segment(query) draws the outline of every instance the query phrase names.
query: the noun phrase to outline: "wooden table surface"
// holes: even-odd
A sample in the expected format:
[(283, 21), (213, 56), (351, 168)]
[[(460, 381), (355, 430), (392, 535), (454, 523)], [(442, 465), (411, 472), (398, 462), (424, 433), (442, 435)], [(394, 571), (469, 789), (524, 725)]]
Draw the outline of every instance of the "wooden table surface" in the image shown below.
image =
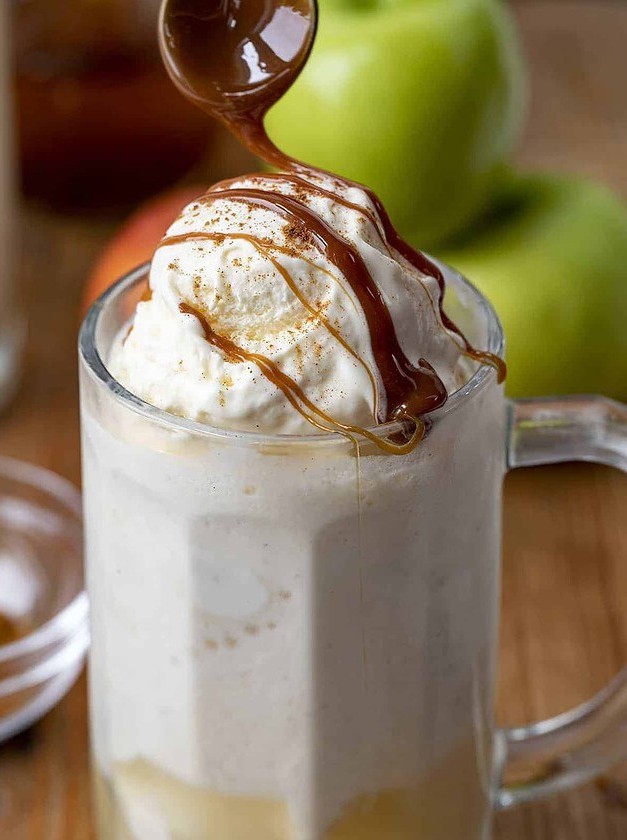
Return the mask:
[[(505, 724), (523, 723), (560, 712), (596, 692), (627, 659), (627, 480), (606, 468), (567, 466), (512, 473), (506, 484), (502, 653), (499, 693), (500, 720)], [(627, 6), (609, 0), (522, 2), (516, 8), (532, 67), (533, 97), (529, 125), (519, 156), (527, 164), (589, 173), (614, 185), (627, 197), (627, 98), (625, 92)], [(75, 342), (81, 284), (94, 257), (118, 220), (60, 216), (29, 206), (24, 213), (25, 235), (20, 277), (31, 322), (24, 384), (14, 404), (0, 420), (0, 451), (49, 467), (77, 482), (79, 477)], [(0, 840), (86, 840), (91, 837), (86, 722), (85, 680), (83, 676), (67, 698), (32, 730), (0, 748)], [(627, 837), (627, 763), (608, 775), (609, 785), (590, 784), (576, 791), (496, 816), (496, 840), (619, 840)]]

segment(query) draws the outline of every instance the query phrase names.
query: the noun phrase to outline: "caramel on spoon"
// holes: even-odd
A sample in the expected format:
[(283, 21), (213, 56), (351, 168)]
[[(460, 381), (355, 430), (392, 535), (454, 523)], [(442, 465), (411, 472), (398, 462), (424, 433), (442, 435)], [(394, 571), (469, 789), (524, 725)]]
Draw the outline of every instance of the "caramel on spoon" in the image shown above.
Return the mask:
[(212, 116), (227, 124), (254, 153), (271, 163), (284, 167), (290, 159), (272, 144), (262, 127), (263, 117), (294, 82), (305, 64), (314, 42), (317, 25), (317, 6), (315, 0), (163, 0), (159, 24), (159, 40), (161, 52), (168, 73), (183, 95)]

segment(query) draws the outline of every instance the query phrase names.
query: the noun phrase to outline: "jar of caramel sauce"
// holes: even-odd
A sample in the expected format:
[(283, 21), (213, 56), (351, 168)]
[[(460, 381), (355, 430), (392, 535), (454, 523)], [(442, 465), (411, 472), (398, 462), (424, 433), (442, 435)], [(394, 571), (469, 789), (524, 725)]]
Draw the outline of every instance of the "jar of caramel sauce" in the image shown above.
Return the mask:
[(59, 206), (102, 206), (131, 203), (168, 186), (186, 174), (206, 152), (212, 132), (205, 117), (180, 97), (170, 82), (158, 56), (156, 33), (159, 0), (12, 0), (12, 29), (17, 131), (24, 193)]

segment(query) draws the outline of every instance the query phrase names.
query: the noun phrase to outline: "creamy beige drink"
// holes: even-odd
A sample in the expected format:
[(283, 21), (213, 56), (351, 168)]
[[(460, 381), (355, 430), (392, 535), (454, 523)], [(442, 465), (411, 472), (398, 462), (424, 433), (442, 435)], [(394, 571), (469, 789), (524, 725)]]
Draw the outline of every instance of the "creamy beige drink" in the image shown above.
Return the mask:
[[(281, 67), (298, 68), (306, 56), (310, 23), (305, 2), (254, 2), (216, 7), (200, 0), (171, 0), (162, 13), (164, 49), (174, 79), (228, 123), (223, 99), (236, 86), (239, 135), (286, 170), (216, 185), (175, 219), (153, 258), (144, 295), (141, 272), (118, 286), (89, 316), (81, 338), (85, 516), (93, 633), (91, 668), (92, 731), (102, 839), (126, 840), (486, 840), (494, 778), (492, 694), (496, 630), (500, 501), (504, 415), (499, 359), (474, 350), (441, 306), (445, 280), (440, 268), (399, 240), (378, 200), (366, 189), (282, 157), (263, 133), (259, 103), (277, 73), (273, 98), (287, 87)], [(460, 278), (449, 280), (475, 345), (498, 351), (487, 306)], [(241, 70), (224, 72), (221, 84), (199, 72), (209, 54), (218, 73), (224, 64), (208, 47), (235, 49), (251, 72), (254, 107), (241, 108)], [(272, 48), (275, 62), (255, 60)]]
[(266, 438), (195, 431), (175, 419), (170, 427), (103, 397), (91, 374), (84, 376), (84, 442), (86, 514), (93, 631), (91, 682), (94, 758), (99, 780), (102, 838), (213, 840), (406, 840), (481, 840), (488, 836), (492, 774), (492, 696), (498, 581), (500, 483), (504, 466), (494, 441), (503, 436), (502, 396), (490, 372), (480, 386), (436, 415), (427, 437), (408, 456), (388, 455), (366, 443), (358, 461), (353, 444), (338, 438)]

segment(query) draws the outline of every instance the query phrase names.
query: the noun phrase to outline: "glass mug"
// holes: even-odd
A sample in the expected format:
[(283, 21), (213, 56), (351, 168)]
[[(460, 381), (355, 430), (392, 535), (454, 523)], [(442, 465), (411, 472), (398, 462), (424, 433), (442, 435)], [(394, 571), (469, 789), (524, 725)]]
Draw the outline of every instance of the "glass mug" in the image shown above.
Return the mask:
[[(627, 753), (627, 742), (616, 737), (627, 703), (624, 675), (584, 707), (524, 729), (496, 730), (493, 705), (497, 653), (502, 481), (507, 468), (580, 459), (627, 468), (627, 408), (597, 397), (508, 402), (491, 368), (483, 367), (429, 419), (428, 436), (408, 456), (387, 455), (367, 441), (357, 445), (338, 435), (272, 436), (215, 429), (156, 410), (125, 390), (106, 370), (110, 344), (127, 322), (147, 279), (145, 266), (128, 275), (93, 304), (80, 337), (85, 516), (88, 585), (91, 602), (91, 730), (101, 838), (223, 840), (488, 840), (493, 811), (583, 782)], [(503, 333), (491, 305), (465, 280), (448, 269), (447, 307), (476, 345), (503, 353)], [(502, 785), (503, 768), (513, 762), (526, 780), (511, 788)]]

